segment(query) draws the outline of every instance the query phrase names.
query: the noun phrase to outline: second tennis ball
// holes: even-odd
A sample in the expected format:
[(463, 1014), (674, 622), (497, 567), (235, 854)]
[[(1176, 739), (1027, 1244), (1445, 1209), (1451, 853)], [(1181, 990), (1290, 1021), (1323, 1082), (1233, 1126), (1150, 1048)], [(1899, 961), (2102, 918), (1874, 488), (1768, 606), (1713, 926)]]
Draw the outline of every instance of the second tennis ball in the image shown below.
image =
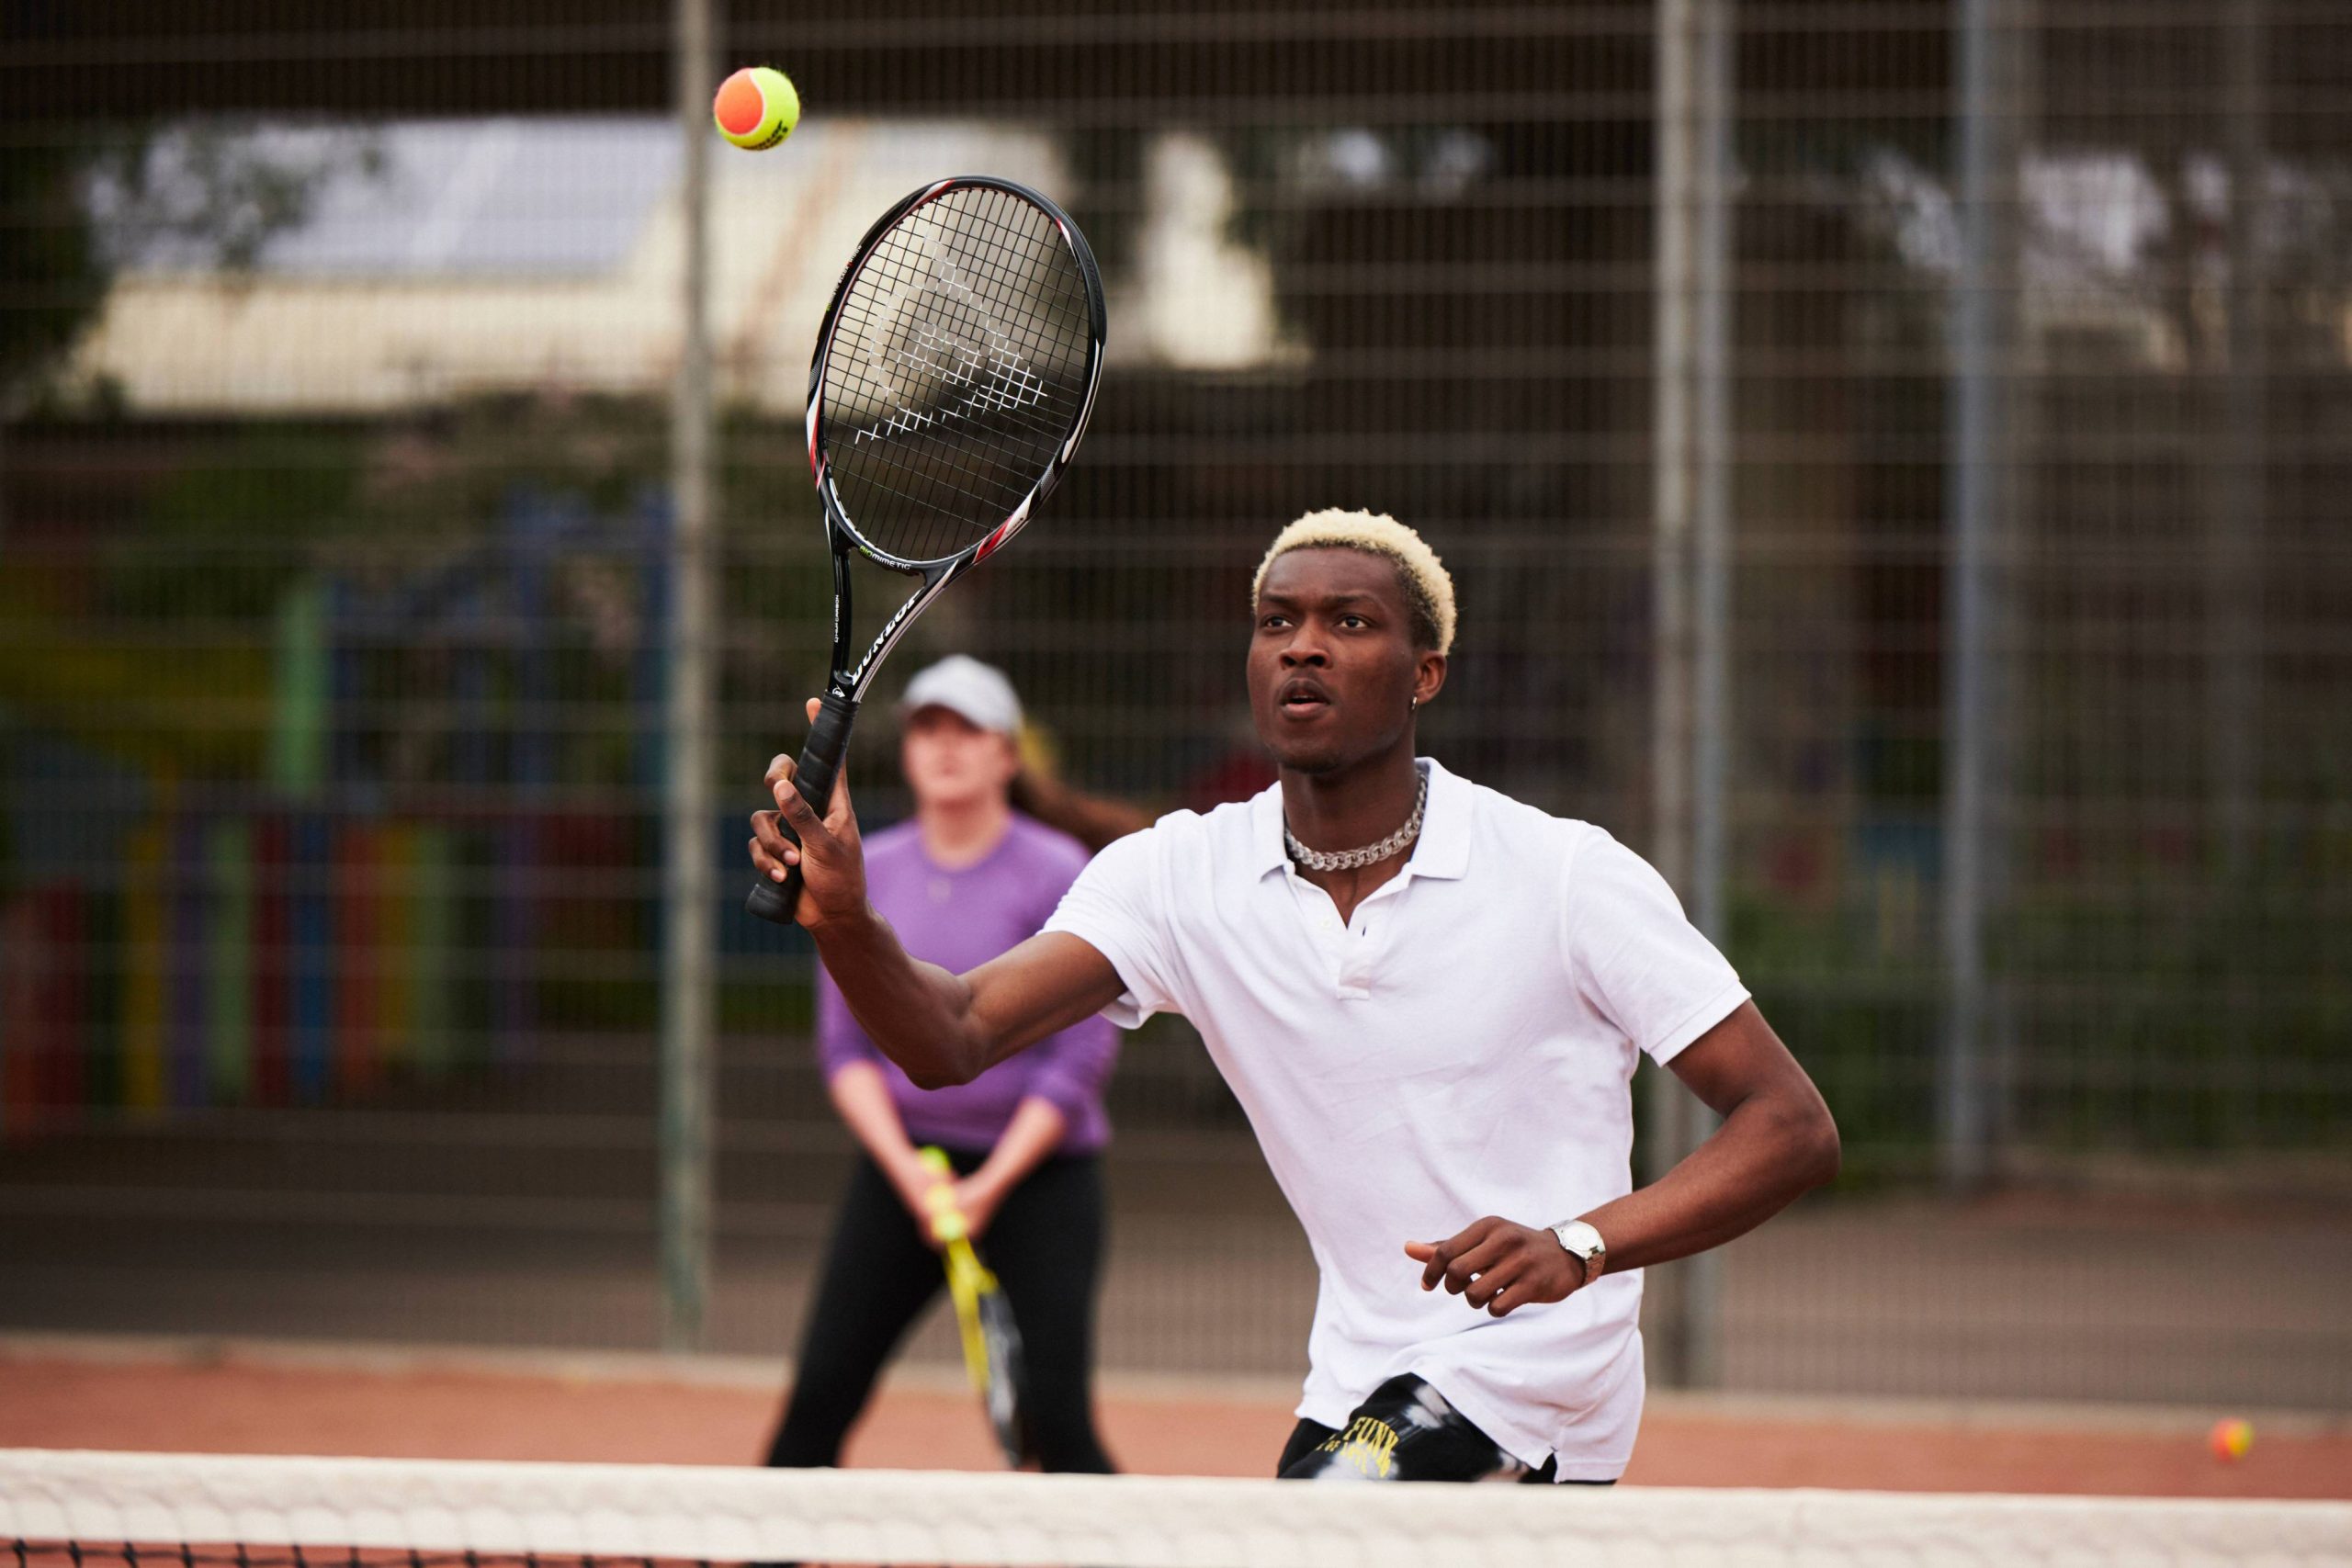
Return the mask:
[(766, 66), (740, 69), (724, 81), (714, 98), (713, 116), (719, 133), (731, 143), (746, 150), (764, 150), (775, 146), (789, 136), (797, 124), (800, 109), (797, 90), (785, 73)]
[(2217, 1422), (2209, 1435), (2209, 1445), (2215, 1458), (2226, 1463), (2244, 1459), (2250, 1450), (2254, 1436), (2252, 1423), (2241, 1418), (2228, 1418)]

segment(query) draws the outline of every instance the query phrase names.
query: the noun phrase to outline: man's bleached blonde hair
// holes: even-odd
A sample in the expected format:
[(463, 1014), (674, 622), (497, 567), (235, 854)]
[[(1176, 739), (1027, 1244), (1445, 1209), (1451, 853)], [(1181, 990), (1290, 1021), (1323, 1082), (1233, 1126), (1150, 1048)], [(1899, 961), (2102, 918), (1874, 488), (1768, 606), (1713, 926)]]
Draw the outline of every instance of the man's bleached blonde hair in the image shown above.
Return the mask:
[(1274, 561), (1299, 548), (1332, 547), (1351, 549), (1379, 557), (1395, 564), (1413, 617), (1414, 641), (1442, 655), (1449, 653), (1457, 626), (1453, 582), (1436, 554), (1416, 531), (1384, 513), (1332, 509), (1310, 513), (1291, 523), (1277, 535), (1257, 571), (1251, 592), (1253, 608)]

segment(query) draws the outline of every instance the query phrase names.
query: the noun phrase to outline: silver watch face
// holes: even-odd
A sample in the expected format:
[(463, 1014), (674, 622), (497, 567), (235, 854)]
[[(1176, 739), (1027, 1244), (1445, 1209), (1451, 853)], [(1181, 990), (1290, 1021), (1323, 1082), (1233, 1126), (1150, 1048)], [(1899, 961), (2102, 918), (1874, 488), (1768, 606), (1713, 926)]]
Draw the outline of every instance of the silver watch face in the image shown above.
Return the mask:
[(1589, 1263), (1593, 1256), (1604, 1250), (1604, 1244), (1597, 1230), (1587, 1222), (1571, 1220), (1551, 1227), (1565, 1249)]

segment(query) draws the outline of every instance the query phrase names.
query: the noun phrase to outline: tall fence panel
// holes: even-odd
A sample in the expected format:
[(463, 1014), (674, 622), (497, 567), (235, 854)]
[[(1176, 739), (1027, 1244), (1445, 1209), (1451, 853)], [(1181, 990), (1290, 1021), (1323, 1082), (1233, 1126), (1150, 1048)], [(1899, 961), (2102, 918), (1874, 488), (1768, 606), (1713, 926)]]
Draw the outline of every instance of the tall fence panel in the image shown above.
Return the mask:
[[(11, 17), (0, 137), (0, 1325), (635, 1346), (658, 1337), (656, 1066), (673, 607), (670, 398), (679, 354), (679, 179), (667, 17), (516, 0), (462, 18), (419, 4), (285, 26), (101, 6)], [(1684, 886), (1840, 1119), (1845, 1180), (1724, 1258), (1712, 1364), (1741, 1388), (2346, 1404), (2343, 1198), (2352, 1187), (2352, 560), (2341, 523), (2352, 445), (2352, 21), (2308, 0), (1734, 1), (1724, 18), (1714, 345), (1692, 396), (1713, 409), (1719, 572), (1695, 605), (1724, 650), (1696, 801), (1721, 831)], [(791, 6), (724, 6), (720, 56), (792, 71), (808, 119), (771, 154), (712, 148), (710, 321), (718, 469), (715, 1018), (720, 1039), (713, 1344), (783, 1350), (849, 1153), (810, 1061), (808, 948), (737, 913), (742, 816), (822, 673), (830, 589), (807, 479), (799, 404), (818, 310), (865, 223), (924, 177), (974, 167), (1039, 184), (1074, 210), (1105, 264), (1113, 355), (1091, 436), (1041, 524), (921, 622), (895, 667), (964, 649), (1011, 671), (1035, 721), (1032, 750), (1078, 785), (1173, 808), (1263, 786), (1238, 683), (1249, 575), (1275, 526), (1310, 507), (1368, 505), (1420, 527), (1458, 579), (1464, 628), (1427, 742), (1455, 771), (1653, 848), (1692, 824), (1658, 818), (1661, 192), (1658, 7), (1046, 4), (1009, 15), (931, 1)], [(1301, 1364), (1312, 1269), (1232, 1100), (1179, 1021), (1129, 1042), (1113, 1092), (1114, 1235), (1103, 1356), (1136, 1370), (1286, 1373)], [(870, 820), (906, 811), (882, 705), (851, 762)]]

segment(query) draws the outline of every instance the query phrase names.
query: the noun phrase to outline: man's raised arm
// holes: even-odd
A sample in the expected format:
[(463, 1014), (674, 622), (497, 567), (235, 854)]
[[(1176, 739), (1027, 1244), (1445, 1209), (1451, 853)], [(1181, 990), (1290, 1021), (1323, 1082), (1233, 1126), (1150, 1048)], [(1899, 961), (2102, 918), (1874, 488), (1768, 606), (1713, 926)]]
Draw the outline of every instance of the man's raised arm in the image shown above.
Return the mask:
[[(1114, 965), (1090, 943), (1065, 933), (1041, 933), (964, 976), (912, 958), (866, 897), (862, 849), (844, 769), (838, 773), (826, 815), (820, 821), (793, 786), (794, 761), (780, 755), (771, 763), (765, 780), (778, 809), (753, 814), (750, 856), (762, 875), (781, 882), (787, 867), (799, 865), (804, 886), (796, 912), (856, 1020), (879, 1049), (923, 1088), (967, 1082), (995, 1062), (1089, 1017), (1117, 999), (1125, 987)], [(799, 836), (796, 846), (779, 827), (779, 818)]]

